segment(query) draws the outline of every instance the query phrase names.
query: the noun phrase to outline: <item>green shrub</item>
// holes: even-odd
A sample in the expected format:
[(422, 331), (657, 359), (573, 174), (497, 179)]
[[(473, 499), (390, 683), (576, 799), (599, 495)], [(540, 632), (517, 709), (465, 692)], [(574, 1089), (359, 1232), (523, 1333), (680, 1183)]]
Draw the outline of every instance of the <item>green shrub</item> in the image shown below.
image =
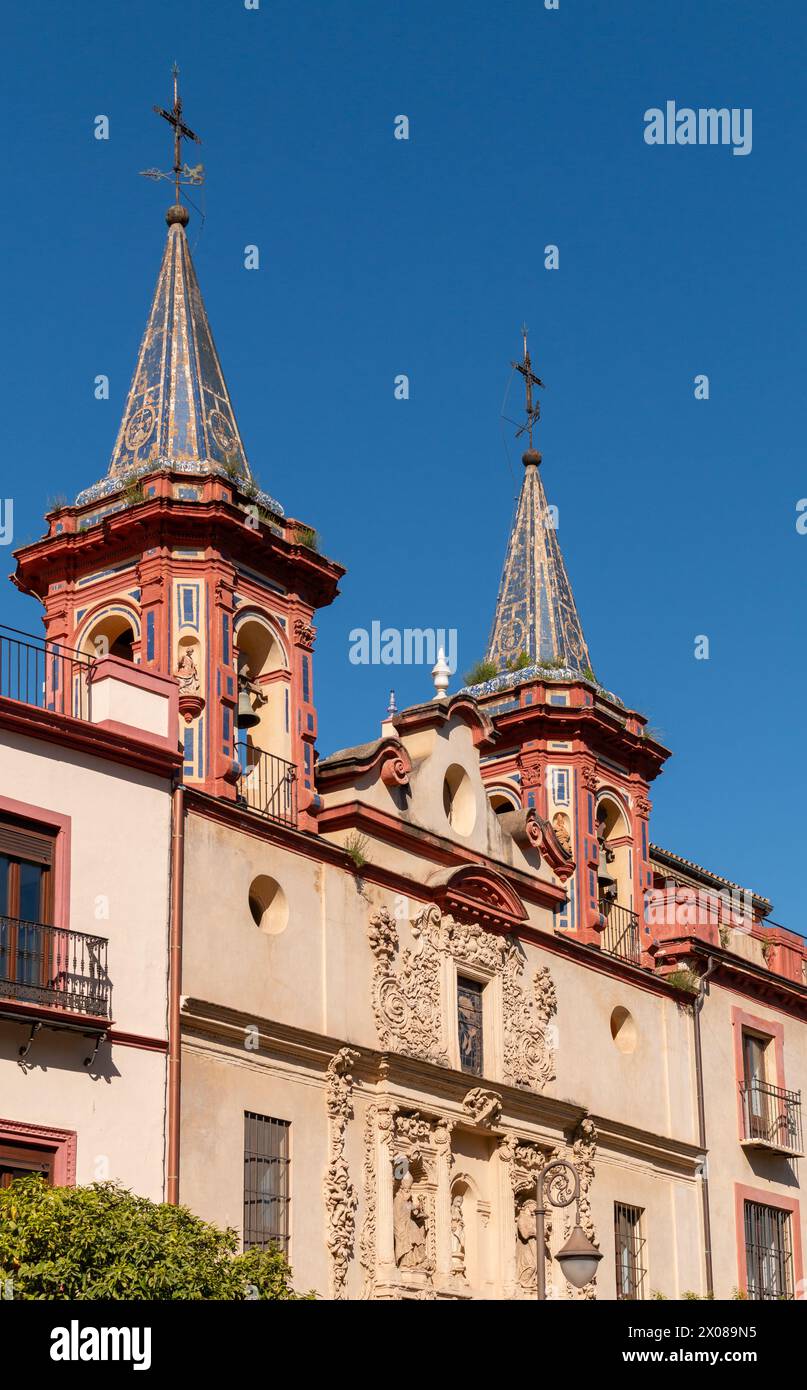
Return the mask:
[(10, 1280), (14, 1300), (197, 1300), (298, 1299), (290, 1284), (291, 1271), (278, 1249), (237, 1253), (238, 1235), (232, 1228), (224, 1230), (201, 1220), (184, 1207), (152, 1202), (110, 1182), (72, 1188), (50, 1187), (38, 1174), (16, 1180), (0, 1194), (0, 1285)]
[(479, 662), (466, 672), (463, 678), (465, 685), (470, 686), (481, 684), (496, 677), (499, 673), (496, 664), (492, 662), (483, 660)]

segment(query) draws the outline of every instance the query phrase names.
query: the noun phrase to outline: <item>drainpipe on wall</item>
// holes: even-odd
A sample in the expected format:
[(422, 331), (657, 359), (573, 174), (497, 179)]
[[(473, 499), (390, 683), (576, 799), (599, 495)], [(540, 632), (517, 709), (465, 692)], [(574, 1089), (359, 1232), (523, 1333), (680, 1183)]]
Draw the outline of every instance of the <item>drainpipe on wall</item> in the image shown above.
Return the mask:
[(698, 1109), (699, 1145), (703, 1154), (703, 1170), (701, 1183), (703, 1233), (707, 1296), (713, 1297), (713, 1270), (708, 1176), (708, 1164), (704, 1097), (702, 1052), (700, 1018), (705, 996), (706, 984), (716, 965), (715, 959), (709, 956), (707, 968), (700, 980), (699, 992), (693, 1008), (697, 1099)]
[(175, 785), (172, 796), (171, 881), (169, 944), (168, 1070), (168, 1141), (166, 1195), (168, 1204), (178, 1205), (179, 1195), (181, 1057), (181, 1025), (180, 1012), (184, 881), (184, 787)]

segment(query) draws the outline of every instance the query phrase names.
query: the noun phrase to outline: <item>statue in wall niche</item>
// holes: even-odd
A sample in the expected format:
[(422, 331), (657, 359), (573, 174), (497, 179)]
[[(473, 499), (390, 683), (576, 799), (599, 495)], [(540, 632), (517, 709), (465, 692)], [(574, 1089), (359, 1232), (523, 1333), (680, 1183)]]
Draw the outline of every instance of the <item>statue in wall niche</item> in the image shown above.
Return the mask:
[(568, 815), (561, 811), (557, 811), (553, 817), (552, 824), (556, 836), (561, 846), (567, 853), (572, 854), (572, 846), (570, 821)]
[(452, 1199), (451, 1208), (451, 1270), (454, 1275), (464, 1276), (466, 1271), (465, 1256), (465, 1227), (463, 1213), (463, 1196), (457, 1192)]
[(401, 1179), (399, 1188), (393, 1203), (394, 1248), (396, 1265), (402, 1269), (415, 1270), (422, 1269), (427, 1263), (426, 1228), (426, 1214), (422, 1207), (420, 1197), (412, 1192), (414, 1177), (407, 1171)]
[(516, 1281), (519, 1288), (534, 1292), (537, 1288), (537, 1203), (533, 1197), (523, 1202), (519, 1208), (516, 1220), (517, 1241), (516, 1258)]
[(197, 670), (194, 660), (195, 648), (186, 647), (181, 649), (181, 653), (175, 673), (178, 681), (180, 695), (195, 695), (200, 693), (200, 687)]

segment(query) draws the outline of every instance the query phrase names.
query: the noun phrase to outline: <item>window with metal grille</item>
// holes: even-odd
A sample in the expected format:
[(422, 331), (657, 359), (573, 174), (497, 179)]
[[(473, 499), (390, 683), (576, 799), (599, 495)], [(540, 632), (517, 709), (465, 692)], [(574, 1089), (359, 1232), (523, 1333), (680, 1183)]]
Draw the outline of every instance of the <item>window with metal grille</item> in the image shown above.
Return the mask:
[(645, 1298), (645, 1278), (646, 1274), (645, 1253), (645, 1240), (642, 1233), (644, 1209), (617, 1202), (614, 1207), (617, 1298), (621, 1300), (641, 1300)]
[(462, 1070), (479, 1076), (483, 1075), (483, 984), (478, 981), (459, 977), (457, 981), (458, 1032), (460, 1063)]
[(264, 1249), (274, 1242), (284, 1253), (288, 1253), (289, 1233), (289, 1134), (290, 1126), (288, 1122), (245, 1111), (244, 1166), (244, 1247)]
[(746, 1200), (744, 1210), (747, 1286), (748, 1298), (755, 1300), (786, 1300), (794, 1298), (791, 1216), (789, 1211)]

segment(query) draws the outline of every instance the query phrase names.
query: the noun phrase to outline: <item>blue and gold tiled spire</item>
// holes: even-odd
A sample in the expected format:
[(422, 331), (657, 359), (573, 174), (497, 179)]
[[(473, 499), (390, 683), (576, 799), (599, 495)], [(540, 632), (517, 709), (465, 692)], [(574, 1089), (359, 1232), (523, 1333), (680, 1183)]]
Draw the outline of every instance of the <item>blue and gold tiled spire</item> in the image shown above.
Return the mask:
[(149, 317), (109, 467), (109, 477), (121, 476), (161, 460), (227, 467), (247, 481), (251, 476), (191, 258), (185, 230), (189, 215), (185, 207), (177, 203), (167, 211), (168, 237)]
[(525, 652), (531, 666), (548, 665), (583, 672), (591, 669), (590, 657), (540, 475), (541, 454), (533, 447), (532, 430), (541, 413), (538, 401), (533, 406), (532, 387), (543, 385), (532, 371), (524, 329), (524, 360), (513, 365), (524, 376), (527, 389), (527, 422), (519, 432), (529, 433), (529, 447), (523, 456), (524, 476), (503, 570), (486, 657), (502, 673)]

